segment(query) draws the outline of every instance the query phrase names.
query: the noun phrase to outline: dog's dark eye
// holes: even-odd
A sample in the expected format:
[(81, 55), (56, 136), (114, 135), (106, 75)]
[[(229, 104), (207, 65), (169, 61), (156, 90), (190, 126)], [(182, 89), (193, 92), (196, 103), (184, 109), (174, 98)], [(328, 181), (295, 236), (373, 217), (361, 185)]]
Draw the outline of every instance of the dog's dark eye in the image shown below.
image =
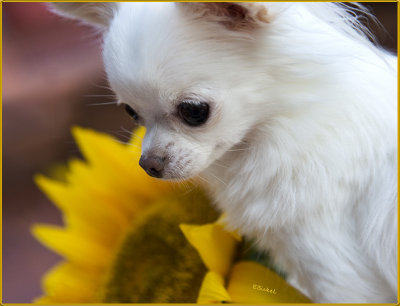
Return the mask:
[(135, 110), (127, 104), (124, 104), (124, 107), (129, 116), (136, 121), (137, 121), (139, 117)]
[(184, 101), (178, 105), (178, 113), (185, 123), (191, 126), (199, 126), (203, 124), (207, 121), (209, 114), (209, 107), (208, 103), (188, 100)]

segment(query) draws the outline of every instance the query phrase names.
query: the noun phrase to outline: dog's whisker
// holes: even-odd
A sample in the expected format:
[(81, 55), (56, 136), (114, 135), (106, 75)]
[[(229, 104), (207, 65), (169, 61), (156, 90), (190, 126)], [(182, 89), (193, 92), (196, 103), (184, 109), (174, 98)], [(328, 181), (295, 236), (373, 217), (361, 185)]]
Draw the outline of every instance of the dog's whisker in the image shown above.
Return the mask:
[(121, 126), (120, 125), (120, 130), (118, 131), (119, 135), (123, 136), (128, 141), (130, 141), (132, 138), (134, 134), (134, 133), (126, 129), (125, 129)]
[(112, 139), (113, 141), (120, 144), (127, 145), (127, 143), (123, 141), (113, 138)]
[(123, 126), (120, 126), (121, 131), (131, 134), (135, 133), (134, 132), (133, 130), (129, 130)]
[(106, 94), (108, 95), (100, 94), (84, 94), (86, 95), (82, 95), (82, 97), (115, 97), (115, 95), (113, 94)]
[(86, 106), (98, 106), (111, 105), (115, 105), (119, 102), (113, 101), (109, 102), (108, 102), (92, 103), (86, 104)]
[(127, 133), (131, 136), (133, 136), (133, 135), (137, 137), (140, 137), (136, 135), (134, 131), (135, 130), (129, 130), (126, 128), (122, 126), (120, 126), (120, 128), (123, 132)]
[(251, 148), (245, 148), (241, 149), (229, 149), (225, 151), (227, 152), (234, 152), (243, 151), (247, 151)]
[(144, 140), (142, 139), (144, 138), (134, 133), (131, 135), (134, 139)]
[(119, 132), (115, 132), (115, 136), (116, 135), (121, 138), (122, 138), (122, 139), (124, 142), (124, 144), (128, 145), (130, 140), (130, 138), (126, 135), (123, 134)]
[(135, 144), (130, 143), (126, 143), (126, 145), (127, 145), (134, 148), (139, 149), (141, 152), (141, 147)]
[(213, 164), (226, 169), (227, 169), (231, 168), (229, 167), (228, 166), (216, 161), (214, 161)]
[(210, 172), (207, 173), (209, 174), (223, 184), (227, 187), (227, 184), (221, 179), (214, 174), (210, 171)]
[(112, 91), (112, 88), (109, 86), (104, 86), (99, 84), (93, 83), (95, 82), (90, 82), (91, 86), (102, 89), (106, 89), (107, 90)]
[(209, 181), (200, 175), (197, 175), (196, 178), (198, 178), (205, 182), (205, 183), (209, 184)]

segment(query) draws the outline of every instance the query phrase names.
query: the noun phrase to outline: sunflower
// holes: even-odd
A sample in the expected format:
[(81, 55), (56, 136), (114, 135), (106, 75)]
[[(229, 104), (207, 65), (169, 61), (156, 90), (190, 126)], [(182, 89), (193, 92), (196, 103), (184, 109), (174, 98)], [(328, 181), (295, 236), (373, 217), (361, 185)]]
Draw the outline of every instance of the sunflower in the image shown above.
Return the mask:
[(65, 226), (35, 225), (32, 229), (33, 234), (41, 243), (66, 259), (50, 270), (42, 280), (44, 295), (34, 301), (39, 304), (116, 302), (194, 302), (206, 270), (204, 265), (196, 252), (188, 243), (179, 229), (179, 223), (184, 222), (199, 224), (214, 221), (217, 217), (204, 194), (192, 186), (188, 187), (153, 179), (137, 166), (140, 153), (140, 141), (144, 134), (144, 129), (137, 130), (129, 144), (121, 144), (111, 137), (91, 130), (75, 127), (73, 134), (86, 160), (72, 160), (69, 164), (68, 170), (61, 181), (39, 175), (34, 178), (38, 185), (57, 207), (61, 210)]
[(73, 134), (86, 160), (72, 160), (63, 174), (63, 179), (51, 179), (41, 175), (35, 177), (36, 183), (62, 212), (64, 226), (34, 225), (31, 232), (42, 243), (65, 259), (49, 271), (42, 279), (43, 295), (34, 302), (42, 304), (75, 303), (170, 303), (187, 302), (211, 303), (234, 302), (243, 303), (308, 302), (306, 298), (285, 282), (278, 274), (271, 270), (272, 266), (256, 253), (235, 233), (227, 232), (204, 193), (192, 185), (175, 184), (150, 178), (138, 165), (141, 141), (145, 131), (139, 129), (128, 144), (121, 144), (110, 136), (87, 129), (74, 127)]

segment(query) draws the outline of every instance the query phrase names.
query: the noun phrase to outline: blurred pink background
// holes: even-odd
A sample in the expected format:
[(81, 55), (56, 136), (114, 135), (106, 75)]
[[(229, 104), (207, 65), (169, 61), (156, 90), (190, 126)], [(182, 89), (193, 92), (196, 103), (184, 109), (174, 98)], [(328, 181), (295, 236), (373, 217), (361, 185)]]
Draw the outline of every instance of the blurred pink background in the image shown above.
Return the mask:
[[(100, 46), (100, 37), (91, 29), (76, 22), (60, 18), (51, 14), (43, 3), (2, 3), (3, 11), (3, 167), (3, 303), (28, 303), (41, 294), (40, 282), (41, 276), (61, 258), (47, 250), (32, 238), (29, 231), (31, 224), (40, 222), (58, 224), (62, 224), (59, 212), (35, 186), (32, 179), (34, 173), (48, 173), (53, 166), (62, 163), (74, 156), (80, 155), (70, 133), (70, 127), (75, 124), (107, 132), (125, 141), (129, 138), (126, 130), (132, 130), (134, 126), (122, 109), (113, 105), (93, 105), (115, 101), (113, 95), (108, 89), (102, 66)], [(383, 37), (378, 31), (381, 42), (389, 49), (396, 50), (397, 42), (397, 26), (396, 3), (367, 3), (390, 34)]]
[(76, 22), (60, 18), (50, 13), (44, 3), (2, 3), (3, 7), (3, 251), (3, 302), (8, 303), (31, 302), (33, 298), (41, 294), (40, 277), (61, 258), (43, 247), (33, 239), (29, 231), (31, 224), (39, 222), (61, 224), (61, 219), (58, 211), (37, 188), (33, 182), (33, 175), (37, 173), (47, 173), (55, 165), (63, 163), (73, 156), (79, 156), (78, 150), (70, 134), (70, 127), (76, 124), (112, 134), (123, 140), (127, 140), (129, 136), (122, 128), (130, 130), (134, 127), (124, 110), (114, 105), (92, 105), (103, 103), (114, 102), (114, 95), (108, 90), (102, 67), (100, 44), (100, 39), (95, 31)]

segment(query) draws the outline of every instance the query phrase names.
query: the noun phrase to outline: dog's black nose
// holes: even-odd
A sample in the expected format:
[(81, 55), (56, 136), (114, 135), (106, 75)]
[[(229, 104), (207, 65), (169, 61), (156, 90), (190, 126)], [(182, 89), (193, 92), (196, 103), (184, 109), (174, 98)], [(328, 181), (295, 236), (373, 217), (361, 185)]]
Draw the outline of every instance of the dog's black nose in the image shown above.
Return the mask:
[(165, 158), (163, 158), (156, 156), (144, 156), (142, 155), (139, 161), (139, 165), (151, 176), (158, 178), (162, 177), (165, 164)]

